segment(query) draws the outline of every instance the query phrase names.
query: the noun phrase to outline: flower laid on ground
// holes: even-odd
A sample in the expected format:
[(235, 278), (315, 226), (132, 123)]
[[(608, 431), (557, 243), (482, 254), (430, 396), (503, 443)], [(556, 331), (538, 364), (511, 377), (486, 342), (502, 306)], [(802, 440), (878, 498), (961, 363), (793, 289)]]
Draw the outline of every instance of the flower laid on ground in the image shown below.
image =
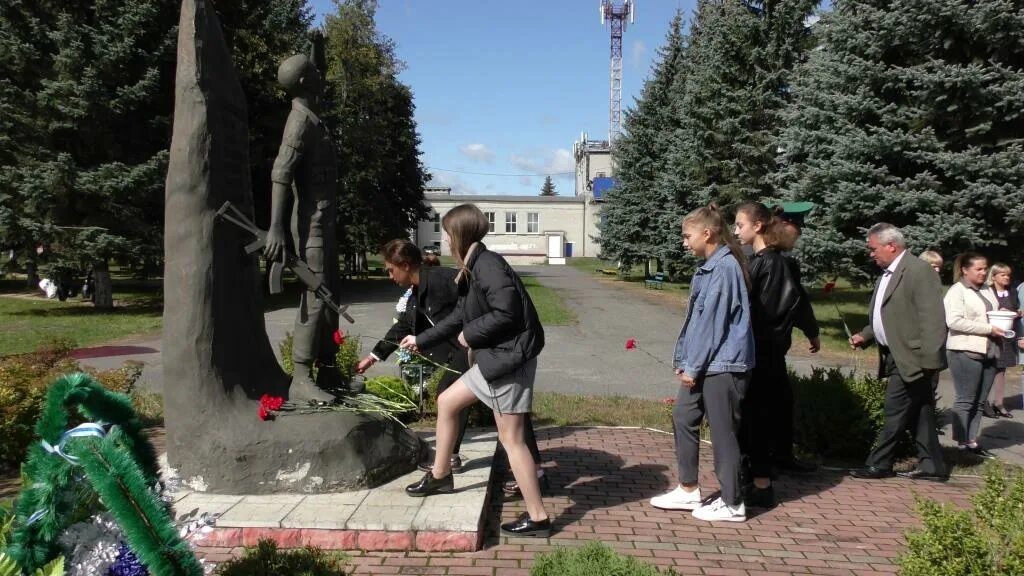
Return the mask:
[(339, 329), (335, 331), (333, 335), (333, 339), (335, 344), (340, 346), (344, 343), (345, 339), (344, 332)]
[(830, 296), (835, 289), (836, 287), (836, 281), (831, 281), (826, 283), (823, 287), (823, 293)]
[(284, 404), (284, 399), (281, 397), (277, 397), (264, 394), (260, 399), (258, 414), (260, 419), (264, 421), (274, 418), (274, 413), (281, 410)]
[(637, 345), (637, 343), (636, 339), (632, 338), (628, 339), (627, 340), (625, 346), (626, 350), (631, 350), (636, 349)]
[(671, 364), (656, 356), (652, 354), (646, 350), (640, 347), (637, 338), (630, 338), (626, 340), (625, 347), (627, 351), (635, 350), (639, 350), (661, 364), (671, 366)]

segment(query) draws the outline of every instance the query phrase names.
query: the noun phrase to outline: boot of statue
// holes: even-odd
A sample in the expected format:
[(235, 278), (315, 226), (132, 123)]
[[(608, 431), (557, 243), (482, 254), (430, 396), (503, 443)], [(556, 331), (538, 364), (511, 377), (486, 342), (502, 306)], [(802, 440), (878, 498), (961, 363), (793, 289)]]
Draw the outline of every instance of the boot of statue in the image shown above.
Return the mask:
[[(303, 404), (307, 403), (322, 404), (329, 404), (335, 402), (335, 396), (325, 391), (318, 386), (310, 376), (312, 367), (311, 364), (296, 362), (294, 366), (293, 376), (289, 390), (289, 401), (295, 404)], [(324, 372), (323, 369), (318, 372)]]

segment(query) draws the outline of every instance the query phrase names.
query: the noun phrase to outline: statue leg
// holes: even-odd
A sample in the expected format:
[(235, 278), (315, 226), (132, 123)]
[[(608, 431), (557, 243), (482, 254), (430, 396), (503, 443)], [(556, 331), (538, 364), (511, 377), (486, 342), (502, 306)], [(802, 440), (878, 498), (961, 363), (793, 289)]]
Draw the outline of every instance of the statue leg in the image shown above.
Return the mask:
[[(327, 312), (328, 310), (313, 292), (306, 290), (302, 295), (295, 324), (292, 353), (294, 368), (292, 383), (289, 392), (289, 400), (297, 401), (333, 402), (334, 396), (319, 388), (313, 381), (311, 375), (314, 360), (320, 360), (320, 373), (335, 371), (333, 357), (327, 359), (321, 351), (327, 342), (333, 345), (331, 324)], [(307, 241), (303, 254), (305, 262), (315, 272), (322, 276), (324, 258), (322, 240), (318, 237), (310, 237)]]

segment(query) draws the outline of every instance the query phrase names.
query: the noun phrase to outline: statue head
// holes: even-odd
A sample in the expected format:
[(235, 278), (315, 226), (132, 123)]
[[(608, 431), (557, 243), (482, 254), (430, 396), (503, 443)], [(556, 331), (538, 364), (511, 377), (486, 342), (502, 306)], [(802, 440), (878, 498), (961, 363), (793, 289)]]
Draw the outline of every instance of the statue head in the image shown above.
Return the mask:
[(299, 54), (287, 58), (280, 64), (277, 75), (279, 84), (286, 89), (291, 96), (314, 96), (320, 93), (321, 85), (321, 75), (308, 55)]

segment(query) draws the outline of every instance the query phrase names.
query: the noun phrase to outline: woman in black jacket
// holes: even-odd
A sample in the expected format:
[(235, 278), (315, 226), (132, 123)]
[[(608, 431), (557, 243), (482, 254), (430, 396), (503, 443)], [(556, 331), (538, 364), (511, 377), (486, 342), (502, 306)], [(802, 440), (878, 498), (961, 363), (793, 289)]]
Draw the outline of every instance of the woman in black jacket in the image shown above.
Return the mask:
[(525, 415), (531, 411), (533, 386), (538, 357), (544, 345), (544, 332), (535, 308), (521, 280), (501, 256), (488, 250), (481, 242), (490, 227), (487, 218), (474, 204), (464, 204), (451, 209), (442, 220), (442, 226), (455, 258), (461, 269), (456, 279), (460, 287), (460, 297), (456, 311), (428, 331), (403, 339), (402, 346), (423, 349), (457, 336), (459, 343), (469, 350), (471, 368), (440, 396), (438, 403), (436, 454), (432, 469), (418, 482), (407, 487), (408, 495), (419, 496), (454, 491), (449, 459), (455, 439), (458, 412), (479, 399), (494, 411), (499, 437), (528, 510), (515, 521), (501, 525), (502, 534), (513, 536), (549, 536), (551, 523), (543, 505), (533, 459), (524, 439)]
[(751, 246), (753, 253), (748, 262), (751, 285), (751, 314), (755, 343), (755, 363), (742, 412), (742, 451), (748, 456), (753, 485), (747, 490), (746, 505), (753, 507), (774, 507), (775, 499), (771, 479), (772, 466), (776, 463), (783, 464), (792, 459), (793, 395), (785, 361), (786, 354), (790, 346), (793, 327), (806, 303), (799, 285), (794, 278), (788, 261), (779, 251), (779, 222), (763, 203), (746, 203), (737, 208), (736, 235), (743, 243)]

